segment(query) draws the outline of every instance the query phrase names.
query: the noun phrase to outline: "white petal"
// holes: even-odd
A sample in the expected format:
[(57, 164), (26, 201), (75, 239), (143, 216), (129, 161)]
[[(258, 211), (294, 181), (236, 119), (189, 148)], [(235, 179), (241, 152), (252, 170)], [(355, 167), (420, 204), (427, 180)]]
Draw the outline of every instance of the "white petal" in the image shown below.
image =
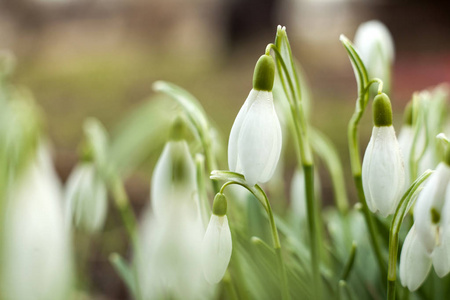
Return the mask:
[(249, 109), (242, 125), (238, 140), (238, 154), (245, 178), (250, 185), (254, 185), (258, 182), (267, 182), (273, 174), (279, 159), (281, 148), (281, 128), (275, 111), (271, 92), (263, 91), (258, 91), (257, 97)]
[(230, 133), (228, 147), (228, 161), (229, 169), (235, 172), (242, 173), (242, 169), (238, 165), (238, 140), (241, 129), (245, 118), (249, 108), (253, 103), (258, 95), (258, 91), (252, 89), (249, 94), (246, 100), (240, 110), (234, 122)]
[(392, 63), (394, 59), (394, 47), (393, 40), (388, 30), (384, 24), (376, 20), (371, 20), (360, 25), (355, 35), (354, 44), (366, 66), (371, 77), (375, 77), (380, 78), (388, 84), (386, 71)]
[(442, 217), (440, 225), (439, 233), (440, 235), (439, 239), (439, 243), (434, 249), (432, 255), (434, 268), (438, 276), (442, 278), (450, 272), (450, 189), (447, 187), (445, 203), (442, 212)]
[(431, 218), (431, 211), (433, 207), (437, 212), (442, 213), (442, 209), (445, 201), (445, 195), (449, 180), (450, 180), (450, 168), (444, 163), (440, 163), (435, 171), (428, 180), (424, 188), (419, 195), (414, 210), (414, 217), (418, 236), (420, 240), (430, 254), (438, 241), (438, 231), (437, 224), (433, 224)]
[(362, 173), (363, 187), (369, 208), (374, 212), (378, 211), (384, 217), (393, 213), (403, 193), (405, 184), (405, 172), (401, 152), (392, 126), (385, 126), (381, 127), (374, 127), (367, 151), (364, 157)]
[(414, 291), (419, 288), (426, 278), (431, 267), (431, 259), (418, 239), (414, 224), (409, 232), (403, 245), (400, 260), (400, 277), (402, 285), (409, 288), (409, 290)]
[(228, 224), (227, 216), (220, 217), (215, 215), (212, 215), (202, 243), (203, 264), (202, 264), (205, 277), (208, 282), (212, 284), (218, 283), (223, 277), (230, 261), (232, 250), (232, 244), (231, 233)]
[(188, 204), (186, 207), (191, 207), (193, 212), (196, 213), (197, 209), (195, 201), (196, 189), (195, 173), (196, 175), (195, 165), (189, 151), (188, 144), (184, 141), (169, 141), (166, 145), (156, 165), (152, 176), (151, 187), (151, 198), (152, 208), (158, 218), (169, 214), (177, 206)]
[(3, 229), (2, 252), (0, 271), (3, 275), (0, 288), (5, 299), (42, 300), (50, 300), (67, 299), (67, 292), (70, 285), (71, 273), (70, 235), (64, 223), (62, 204), (62, 197), (53, 173), (54, 171), (49, 172), (49, 166), (44, 162), (38, 160), (32, 162), (21, 178), (14, 182), (6, 202), (5, 223), (0, 225)]

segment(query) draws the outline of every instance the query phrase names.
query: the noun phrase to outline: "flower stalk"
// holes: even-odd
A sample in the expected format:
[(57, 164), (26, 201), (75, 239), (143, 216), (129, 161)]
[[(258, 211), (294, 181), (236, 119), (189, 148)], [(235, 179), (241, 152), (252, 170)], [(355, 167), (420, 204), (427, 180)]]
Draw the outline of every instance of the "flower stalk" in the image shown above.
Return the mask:
[(278, 231), (269, 199), (263, 189), (257, 184), (252, 186), (247, 183), (243, 175), (234, 172), (226, 171), (220, 171), (216, 170), (211, 173), (211, 179), (216, 180), (226, 180), (226, 183), (221, 186), (220, 193), (223, 193), (225, 188), (230, 185), (233, 184), (241, 185), (255, 196), (263, 207), (267, 214), (270, 225), (273, 243), (273, 247), (277, 257), (278, 272), (280, 277), (281, 290), (282, 298), (280, 299), (286, 300), (290, 299), (287, 277), (284, 262), (281, 251), (281, 245)]
[[(373, 218), (368, 208), (364, 193), (362, 181), (362, 171), (361, 160), (359, 150), (358, 125), (363, 115), (368, 102), (370, 85), (376, 82), (375, 80), (369, 81), (366, 69), (361, 59), (349, 40), (344, 35), (340, 35), (340, 40), (348, 53), (349, 58), (355, 71), (357, 83), (358, 83), (358, 98), (357, 98), (355, 110), (348, 124), (348, 140), (350, 156), (351, 169), (359, 200), (362, 205), (362, 210), (368, 229), (372, 248), (373, 248), (381, 274), (382, 282), (385, 280), (387, 272), (386, 265), (382, 254), (377, 232)], [(379, 83), (379, 92), (382, 87)]]

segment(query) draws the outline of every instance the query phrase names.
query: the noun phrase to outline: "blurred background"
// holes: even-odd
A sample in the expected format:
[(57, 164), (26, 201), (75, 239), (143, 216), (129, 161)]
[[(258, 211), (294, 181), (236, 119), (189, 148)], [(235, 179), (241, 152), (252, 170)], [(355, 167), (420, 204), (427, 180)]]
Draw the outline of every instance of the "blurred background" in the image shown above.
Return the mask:
[[(401, 112), (414, 91), (450, 81), (450, 4), (446, 1), (292, 0), (57, 0), (1, 0), (0, 5), (0, 50), (11, 50), (17, 57), (17, 69), (12, 82), (29, 87), (45, 113), (48, 133), (54, 144), (56, 168), (62, 179), (66, 179), (77, 160), (77, 148), (82, 136), (82, 121), (90, 115), (101, 120), (110, 131), (127, 114), (152, 95), (152, 82), (161, 79), (170, 81), (185, 88), (200, 100), (209, 116), (216, 122), (223, 136), (227, 137), (235, 116), (251, 89), (254, 64), (269, 42), (273, 42), (278, 24), (286, 26), (294, 56), (300, 61), (310, 84), (313, 98), (312, 123), (330, 137), (338, 147), (347, 172), (349, 172), (346, 133), (346, 126), (354, 108), (356, 96), (356, 84), (347, 55), (339, 40), (341, 32), (352, 40), (359, 23), (376, 18), (385, 23), (393, 35), (396, 51), (391, 98), (394, 109), (394, 121), (398, 131), (401, 124)], [(121, 225), (117, 223), (114, 209), (110, 209), (110, 223), (95, 245), (79, 245), (90, 256), (89, 273), (94, 281), (88, 289), (95, 299), (123, 299), (127, 296), (124, 288), (106, 259), (111, 252), (126, 252), (127, 248), (120, 239), (115, 238)], [(127, 189), (137, 210), (148, 201), (149, 180), (151, 173), (147, 171), (132, 176), (127, 182)], [(366, 114), (361, 127), (363, 144), (367, 142), (371, 127), (370, 114)], [(332, 186), (325, 181), (323, 186), (325, 196)], [(90, 255), (88, 249), (96, 249)]]

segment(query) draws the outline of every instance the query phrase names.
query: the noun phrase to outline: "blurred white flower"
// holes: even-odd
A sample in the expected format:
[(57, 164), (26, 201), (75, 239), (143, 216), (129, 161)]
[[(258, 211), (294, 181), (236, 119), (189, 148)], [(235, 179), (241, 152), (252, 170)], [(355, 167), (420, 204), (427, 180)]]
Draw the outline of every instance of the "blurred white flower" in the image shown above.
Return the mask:
[(269, 181), (273, 174), (277, 165), (280, 155), (282, 143), (282, 134), (280, 124), (274, 106), (272, 92), (274, 73), (274, 63), (272, 57), (264, 54), (258, 61), (255, 68), (254, 81), (254, 86), (237, 116), (232, 127), (230, 134), (228, 148), (228, 159), (229, 169), (235, 172), (242, 173), (250, 185), (255, 185), (257, 182), (262, 183)]
[(375, 20), (371, 20), (360, 25), (357, 30), (354, 40), (355, 47), (357, 50), (366, 67), (370, 77), (374, 77), (379, 78), (383, 81), (385, 90), (389, 90), (391, 79), (391, 67), (393, 63), (395, 53), (393, 40), (389, 31), (385, 25), (379, 21)]
[(54, 300), (67, 299), (71, 281), (71, 269), (70, 234), (64, 224), (61, 189), (50, 162), (50, 157), (44, 148), (40, 148), (37, 157), (26, 168), (18, 179), (14, 181), (10, 187), (6, 201), (6, 208), (3, 228), (2, 259), (1, 271), (3, 281), (0, 285), (0, 293), (5, 300)]
[(105, 221), (107, 213), (107, 192), (106, 185), (100, 177), (92, 163), (88, 162), (83, 162), (73, 170), (68, 179), (66, 186), (65, 197), (68, 222), (74, 221), (77, 227), (80, 227), (87, 231), (92, 233), (102, 229)]
[(187, 144), (183, 139), (178, 141), (171, 141), (167, 142), (161, 155), (156, 165), (152, 176), (151, 187), (151, 200), (152, 208), (156, 217), (163, 217), (171, 213), (174, 206), (178, 206), (183, 202), (190, 202), (186, 208), (198, 212), (198, 199), (196, 184), (196, 172), (194, 163)]
[(140, 293), (142, 298), (148, 300), (169, 298), (174, 299), (207, 299), (211, 292), (211, 287), (205, 280), (202, 269), (202, 253), (201, 245), (204, 232), (203, 225), (194, 217), (185, 211), (185, 206), (182, 205), (163, 218), (148, 214), (144, 219), (141, 232), (141, 250), (135, 254)]

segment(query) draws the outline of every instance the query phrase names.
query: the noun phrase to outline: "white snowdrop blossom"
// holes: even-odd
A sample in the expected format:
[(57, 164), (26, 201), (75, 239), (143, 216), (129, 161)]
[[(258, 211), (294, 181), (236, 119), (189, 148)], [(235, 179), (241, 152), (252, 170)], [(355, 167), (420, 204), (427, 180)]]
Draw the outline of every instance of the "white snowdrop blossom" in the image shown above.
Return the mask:
[(74, 220), (75, 224), (80, 227), (91, 233), (100, 230), (103, 226), (106, 218), (107, 210), (107, 191), (105, 183), (103, 182), (92, 163), (86, 162), (75, 167), (68, 179), (66, 186), (65, 196), (66, 206), (67, 204), (66, 211), (68, 215), (68, 221)]
[(445, 223), (448, 220), (450, 212), (447, 212), (450, 207), (450, 200), (448, 200), (450, 191), (448, 187), (450, 179), (450, 167), (446, 162), (441, 162), (437, 167), (435, 172), (430, 177), (424, 188), (419, 195), (414, 208), (414, 216), (417, 234), (420, 240), (427, 251), (431, 253), (435, 247), (441, 243), (441, 236), (443, 232), (450, 230)]
[(374, 98), (374, 125), (372, 135), (365, 153), (362, 166), (362, 173), (363, 187), (369, 209), (373, 212), (378, 212), (384, 217), (393, 213), (404, 192), (405, 182), (405, 172), (403, 160), (401, 152), (392, 123), (392, 114), (389, 100), (385, 94), (381, 94)]
[(227, 215), (219, 216), (213, 214), (208, 225), (202, 244), (203, 262), (203, 269), (206, 280), (212, 284), (218, 283), (223, 277), (230, 261), (232, 250), (232, 245), (231, 232), (228, 223)]
[(373, 20), (363, 23), (359, 26), (355, 35), (354, 42), (356, 48), (368, 71), (370, 77), (376, 77), (381, 79), (385, 83), (385, 88), (389, 88), (391, 79), (390, 76), (390, 68), (393, 63), (395, 54), (393, 39), (389, 31), (385, 25), (379, 21), (376, 20)]
[(4, 223), (0, 226), (4, 228), (3, 234), (1, 265), (2, 281), (0, 285), (1, 295), (6, 299), (37, 300), (52, 300), (67, 299), (71, 281), (71, 267), (70, 234), (64, 224), (61, 189), (52, 166), (50, 157), (45, 148), (40, 148), (37, 156), (26, 168), (12, 184), (7, 194)]
[(422, 244), (418, 237), (415, 224), (408, 233), (404, 242), (400, 258), (400, 267), (399, 265), (400, 278), (402, 285), (406, 287), (411, 291), (417, 290), (425, 280), (431, 268), (432, 262), (431, 258)]
[(274, 73), (274, 63), (272, 57), (264, 54), (258, 61), (255, 69), (254, 82), (254, 86), (237, 116), (232, 127), (230, 134), (228, 148), (228, 162), (230, 170), (244, 175), (248, 183), (252, 185), (269, 181), (275, 170), (280, 156), (282, 143), (282, 134), (280, 124), (274, 106), (272, 92)]
[(216, 195), (214, 202), (213, 212), (202, 243), (202, 262), (203, 270), (206, 280), (211, 284), (218, 283), (223, 277), (228, 266), (232, 252), (232, 243), (231, 232), (228, 223), (228, 219), (226, 215), (226, 207), (227, 205), (225, 196), (220, 193)]
[(171, 213), (171, 210), (181, 202), (189, 202), (191, 205), (187, 207), (197, 212), (198, 208), (197, 204), (196, 177), (195, 165), (189, 150), (189, 148), (185, 140), (172, 141), (167, 142), (161, 155), (156, 165), (152, 176), (151, 187), (151, 198), (152, 208), (156, 217), (163, 217)]

